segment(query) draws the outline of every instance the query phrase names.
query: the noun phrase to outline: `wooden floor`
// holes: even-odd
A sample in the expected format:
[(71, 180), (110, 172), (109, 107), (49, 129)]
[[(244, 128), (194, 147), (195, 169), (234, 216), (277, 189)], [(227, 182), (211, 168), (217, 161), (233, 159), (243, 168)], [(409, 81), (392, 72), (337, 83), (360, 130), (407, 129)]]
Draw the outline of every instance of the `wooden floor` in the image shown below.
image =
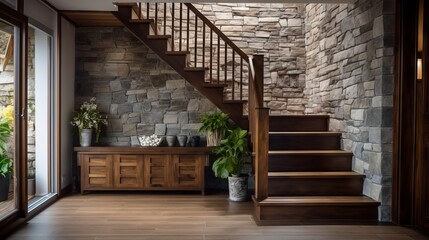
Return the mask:
[(337, 240), (341, 239), (366, 240), (420, 240), (429, 238), (411, 229), (394, 226), (333, 225), (321, 226), (302, 225), (296, 226), (257, 226), (252, 218), (253, 207), (251, 202), (241, 203), (228, 202), (226, 195), (217, 195), (201, 196), (197, 194), (124, 193), (92, 193), (85, 195), (74, 195), (63, 198), (34, 218), (26, 225), (7, 239), (30, 239), (34, 240), (65, 239), (154, 239), (158, 240), (167, 239), (175, 240), (180, 239), (192, 240), (197, 239), (205, 240), (242, 239), (250, 240), (259, 239), (269, 240), (276, 239), (305, 240), (322, 239)]

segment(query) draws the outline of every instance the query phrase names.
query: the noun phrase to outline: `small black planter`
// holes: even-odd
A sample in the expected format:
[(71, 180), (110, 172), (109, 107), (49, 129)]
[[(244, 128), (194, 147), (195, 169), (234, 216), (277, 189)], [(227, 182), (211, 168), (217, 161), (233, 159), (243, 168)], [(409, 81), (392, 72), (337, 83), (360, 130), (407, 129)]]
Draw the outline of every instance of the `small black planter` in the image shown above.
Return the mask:
[(10, 173), (5, 176), (4, 176), (0, 174), (0, 201), (4, 201), (8, 200), (9, 191), (10, 179), (11, 174)]

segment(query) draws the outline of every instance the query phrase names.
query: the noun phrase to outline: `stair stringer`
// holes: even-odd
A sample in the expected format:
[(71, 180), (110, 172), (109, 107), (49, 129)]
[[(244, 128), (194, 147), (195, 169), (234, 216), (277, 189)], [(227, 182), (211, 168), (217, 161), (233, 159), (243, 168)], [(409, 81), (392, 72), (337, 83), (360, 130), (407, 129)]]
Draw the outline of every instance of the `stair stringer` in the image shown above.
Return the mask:
[[(150, 22), (130, 22), (131, 16), (132, 6), (118, 6), (118, 11), (112, 11), (112, 13), (123, 25), (127, 29), (138, 39), (161, 58), (164, 61), (169, 65), (196, 89), (222, 111), (229, 115), (232, 120), (240, 127), (246, 129), (248, 128), (248, 122), (243, 117), (243, 103), (224, 103), (223, 88), (218, 88), (222, 90), (214, 90), (213, 87), (204, 87), (205, 81), (205, 70), (186, 70), (186, 55), (183, 55), (183, 62), (178, 61), (180, 56), (171, 57), (166, 53), (169, 39), (151, 39), (148, 37), (153, 26)], [(185, 68), (183, 68), (184, 62), (185, 64)], [(150, 35), (151, 36), (157, 36), (155, 35)]]

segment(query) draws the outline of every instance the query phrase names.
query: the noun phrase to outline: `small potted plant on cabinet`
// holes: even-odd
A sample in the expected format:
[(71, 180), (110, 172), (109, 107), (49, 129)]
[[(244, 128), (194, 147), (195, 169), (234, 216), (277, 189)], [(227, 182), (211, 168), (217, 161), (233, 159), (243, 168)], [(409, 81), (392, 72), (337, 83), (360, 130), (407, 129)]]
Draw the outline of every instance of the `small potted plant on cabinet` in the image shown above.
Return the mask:
[(96, 102), (96, 98), (92, 97), (89, 102), (84, 102), (81, 106), (79, 110), (75, 113), (71, 122), (72, 125), (77, 127), (79, 131), (79, 142), (81, 146), (86, 147), (91, 146), (92, 134), (92, 130), (95, 129), (95, 142), (98, 143), (102, 125), (107, 125), (107, 119), (102, 116), (98, 109)]
[(218, 157), (213, 164), (212, 169), (216, 177), (224, 178), (228, 178), (229, 188), (229, 199), (232, 201), (243, 201), (247, 200), (248, 180), (247, 174), (242, 174), (243, 166), (250, 164), (245, 160), (248, 154), (247, 145), (247, 130), (243, 130), (237, 127), (236, 129), (228, 131), (227, 137), (221, 140), (221, 145), (217, 147), (213, 151)]
[(207, 141), (207, 146), (219, 146), (222, 138), (228, 128), (229, 121), (229, 117), (227, 114), (220, 112), (214, 112), (210, 113), (204, 114), (201, 117), (201, 121), (202, 125), (198, 131), (206, 133)]
[(7, 144), (12, 133), (12, 129), (9, 122), (0, 117), (0, 201), (4, 201), (8, 199), (10, 181), (12, 170), (13, 170), (12, 165), (12, 159), (8, 156), (7, 149)]

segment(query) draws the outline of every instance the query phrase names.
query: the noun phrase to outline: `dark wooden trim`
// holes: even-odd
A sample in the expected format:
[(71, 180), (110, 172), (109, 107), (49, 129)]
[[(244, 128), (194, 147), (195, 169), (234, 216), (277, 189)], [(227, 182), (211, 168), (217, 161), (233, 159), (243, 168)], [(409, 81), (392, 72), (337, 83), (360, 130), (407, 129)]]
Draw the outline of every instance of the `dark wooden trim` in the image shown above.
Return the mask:
[(57, 14), (57, 67), (57, 72), (56, 97), (56, 123), (58, 123), (53, 126), (56, 126), (55, 142), (55, 159), (57, 168), (56, 169), (56, 184), (57, 188), (56, 191), (59, 197), (61, 197), (61, 182), (62, 176), (61, 165), (62, 167), (61, 160), (61, 102), (61, 85), (62, 77), (61, 79), (62, 69), (62, 60), (61, 62), (62, 53), (61, 49), (62, 45), (61, 36), (62, 38), (62, 14)]
[(24, 0), (17, 0), (17, 10), (18, 12), (23, 14), (24, 12)]
[(72, 21), (69, 17), (65, 15), (61, 12), (57, 12), (59, 13), (57, 14), (66, 20), (76, 28), (79, 27), (77, 24)]
[[(20, 28), (19, 36), (14, 36), (15, 41), (20, 44), (14, 44), (19, 51), (19, 59), (18, 66), (15, 67), (17, 76), (15, 86), (20, 86), (26, 81), (27, 62), (26, 57), (27, 56), (26, 51), (27, 44), (26, 43), (26, 34), (28, 23), (28, 18), (19, 12), (0, 2), (0, 18), (5, 21)], [(18, 187), (17, 198), (18, 198), (17, 209), (13, 211), (10, 215), (3, 219), (0, 223), (2, 227), (0, 231), (0, 235), (7, 231), (7, 228), (25, 216), (27, 211), (26, 205), (27, 201), (25, 199), (27, 198), (26, 191), (24, 188), (26, 183), (26, 164), (24, 159), (22, 158), (23, 152), (20, 146), (25, 143), (19, 142), (21, 143), (16, 145), (17, 149), (16, 153), (17, 171), (16, 175), (20, 180), (17, 187)], [(19, 140), (21, 139), (25, 131), (21, 127), (15, 133)], [(16, 126), (26, 121), (20, 120), (20, 117), (16, 117), (17, 121)], [(17, 87), (15, 91), (21, 97), (22, 90), (18, 87)], [(22, 105), (21, 101), (17, 101), (19, 110)], [(17, 3), (22, 6), (22, 0)]]
[(20, 26), (24, 23), (26, 23), (28, 22), (27, 17), (13, 9), (6, 5), (0, 2), (0, 18), (1, 18), (9, 22), (14, 25)]
[(18, 200), (20, 207), (21, 217), (27, 217), (28, 213), (28, 202), (27, 198), (28, 194), (27, 189), (27, 181), (28, 157), (27, 150), (28, 146), (27, 137), (28, 133), (27, 128), (27, 119), (28, 115), (27, 102), (27, 95), (28, 91), (27, 87), (27, 83), (28, 43), (28, 20), (20, 30), (20, 35), (21, 43), (19, 52), (21, 57), (19, 67), (19, 72), (20, 76), (18, 81), (17, 88), (19, 96), (18, 107), (19, 118), (18, 122), (19, 126), (18, 133), (18, 145), (17, 158), (19, 162), (18, 164), (20, 165), (18, 169), (19, 173), (18, 178), (21, 181), (18, 181), (21, 189), (20, 194)]
[(60, 11), (58, 9), (49, 2), (46, 0), (40, 0), (40, 1), (50, 8), (58, 13)]
[(417, 43), (418, 1), (410, 1), (402, 0), (397, 2), (396, 11), (396, 32), (395, 57), (395, 76), (394, 109), (394, 126), (392, 180), (392, 222), (405, 225), (414, 224), (413, 217), (415, 185), (414, 177), (416, 137), (415, 134), (415, 128), (416, 114), (415, 109), (416, 87), (416, 65)]
[(74, 147), (74, 151), (79, 152), (88, 152), (96, 154), (97, 153), (128, 153), (154, 154), (173, 154), (171, 153), (178, 154), (207, 154), (213, 152), (213, 147), (138, 147), (140, 146), (132, 147), (99, 147), (93, 146), (95, 147)]
[[(98, 14), (111, 14), (114, 19), (114, 16), (111, 11), (103, 11), (85, 10), (61, 10), (57, 12), (59, 13), (57, 14), (61, 14), (63, 18), (70, 22), (72, 24), (76, 27), (84, 27), (86, 26), (82, 26), (75, 22), (73, 20), (71, 17), (69, 17), (67, 13), (79, 13)], [(104, 26), (109, 27), (111, 25), (106, 25)], [(100, 27), (101, 27), (105, 25), (100, 25)], [(120, 23), (118, 20), (118, 24)]]
[(62, 197), (66, 196), (67, 195), (72, 193), (73, 191), (73, 184), (70, 184), (68, 185), (62, 189), (61, 190), (59, 194), (58, 195)]

